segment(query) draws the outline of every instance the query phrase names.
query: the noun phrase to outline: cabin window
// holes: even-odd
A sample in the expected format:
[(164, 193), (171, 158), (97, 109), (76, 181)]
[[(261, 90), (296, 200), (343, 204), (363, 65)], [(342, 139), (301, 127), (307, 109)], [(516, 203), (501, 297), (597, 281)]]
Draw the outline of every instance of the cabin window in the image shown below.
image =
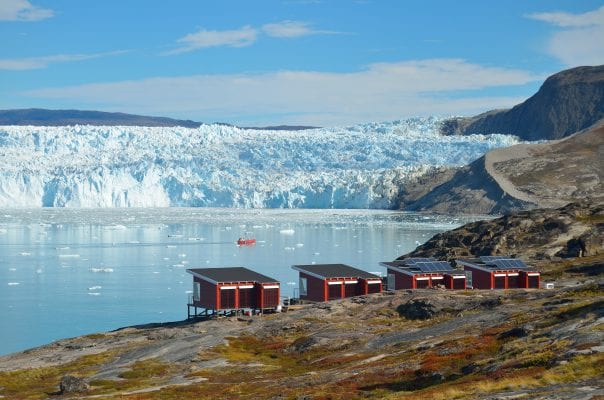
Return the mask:
[(193, 293), (193, 295), (194, 301), (200, 301), (200, 283), (198, 282), (194, 282)]
[(307, 294), (307, 278), (301, 277), (300, 278), (299, 286), (300, 296), (306, 296)]

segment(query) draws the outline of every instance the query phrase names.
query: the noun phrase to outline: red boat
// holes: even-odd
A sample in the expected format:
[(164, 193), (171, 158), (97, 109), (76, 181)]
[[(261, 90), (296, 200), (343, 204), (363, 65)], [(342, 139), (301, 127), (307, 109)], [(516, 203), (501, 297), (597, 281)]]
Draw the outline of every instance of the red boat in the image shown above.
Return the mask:
[(237, 241), (237, 245), (241, 246), (248, 245), (253, 245), (256, 243), (256, 239), (254, 238), (239, 238)]

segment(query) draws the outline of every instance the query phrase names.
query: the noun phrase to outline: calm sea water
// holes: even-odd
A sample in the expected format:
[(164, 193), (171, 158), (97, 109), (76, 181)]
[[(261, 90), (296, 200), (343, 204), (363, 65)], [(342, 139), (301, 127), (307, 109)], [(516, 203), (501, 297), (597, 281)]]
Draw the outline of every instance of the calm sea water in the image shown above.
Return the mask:
[[(410, 251), (437, 233), (477, 218), (453, 218), (384, 211), (351, 210), (251, 210), (174, 208), (170, 209), (120, 209), (84, 210), (64, 209), (0, 210), (0, 355), (44, 344), (57, 339), (113, 329), (129, 325), (186, 319), (186, 305), (193, 278), (186, 272), (186, 268), (244, 266), (282, 281), (282, 295), (292, 295), (297, 283), (297, 274), (290, 265), (316, 263), (345, 263), (372, 272), (385, 272), (378, 262), (391, 260)], [(251, 235), (259, 241), (255, 246), (237, 247), (235, 242), (239, 236)]]

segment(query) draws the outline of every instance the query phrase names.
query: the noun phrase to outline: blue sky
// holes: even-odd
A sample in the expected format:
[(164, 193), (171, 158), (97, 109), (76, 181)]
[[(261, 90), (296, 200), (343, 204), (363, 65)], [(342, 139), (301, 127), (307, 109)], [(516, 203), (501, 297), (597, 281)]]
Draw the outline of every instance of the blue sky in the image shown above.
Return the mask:
[(246, 125), (290, 124), (339, 125), (431, 115), (470, 115), (491, 109), (512, 106), (533, 94), (548, 75), (573, 66), (604, 64), (604, 1), (483, 1), (276, 0), (250, 1), (164, 1), (0, 0), (0, 109), (39, 107), (104, 110)]

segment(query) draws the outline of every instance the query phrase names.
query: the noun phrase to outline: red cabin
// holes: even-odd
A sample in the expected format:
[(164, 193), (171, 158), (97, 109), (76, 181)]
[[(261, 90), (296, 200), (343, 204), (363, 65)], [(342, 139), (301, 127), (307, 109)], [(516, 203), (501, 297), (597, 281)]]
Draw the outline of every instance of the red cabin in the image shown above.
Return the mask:
[[(188, 317), (201, 315), (206, 316), (222, 311), (226, 313), (237, 312), (244, 309), (248, 309), (254, 312), (258, 311), (262, 312), (268, 309), (273, 310), (280, 305), (280, 283), (274, 279), (242, 267), (232, 267), (230, 268), (210, 268), (190, 269), (186, 271), (193, 275), (193, 293), (188, 304)], [(203, 309), (202, 314), (198, 314), (197, 308)], [(195, 309), (191, 315), (191, 307)]]
[(379, 276), (358, 269), (344, 264), (314, 264), (312, 265), (295, 265), (291, 267), (299, 272), (299, 295), (301, 300), (315, 301), (319, 302), (374, 293), (380, 293), (382, 290), (382, 282)]
[(445, 288), (450, 289), (466, 289), (466, 275), (464, 271), (453, 269), (449, 263), (445, 261), (438, 261), (433, 258), (409, 258), (388, 262), (379, 263), (387, 268), (387, 286), (388, 290), (429, 288), (440, 285)]
[(506, 256), (483, 256), (478, 259), (466, 260), (456, 260), (457, 264), (463, 266), (464, 270), (472, 272), (472, 287), (476, 289), (503, 289), (526, 288), (540, 288), (540, 273), (528, 267), (522, 260)]

